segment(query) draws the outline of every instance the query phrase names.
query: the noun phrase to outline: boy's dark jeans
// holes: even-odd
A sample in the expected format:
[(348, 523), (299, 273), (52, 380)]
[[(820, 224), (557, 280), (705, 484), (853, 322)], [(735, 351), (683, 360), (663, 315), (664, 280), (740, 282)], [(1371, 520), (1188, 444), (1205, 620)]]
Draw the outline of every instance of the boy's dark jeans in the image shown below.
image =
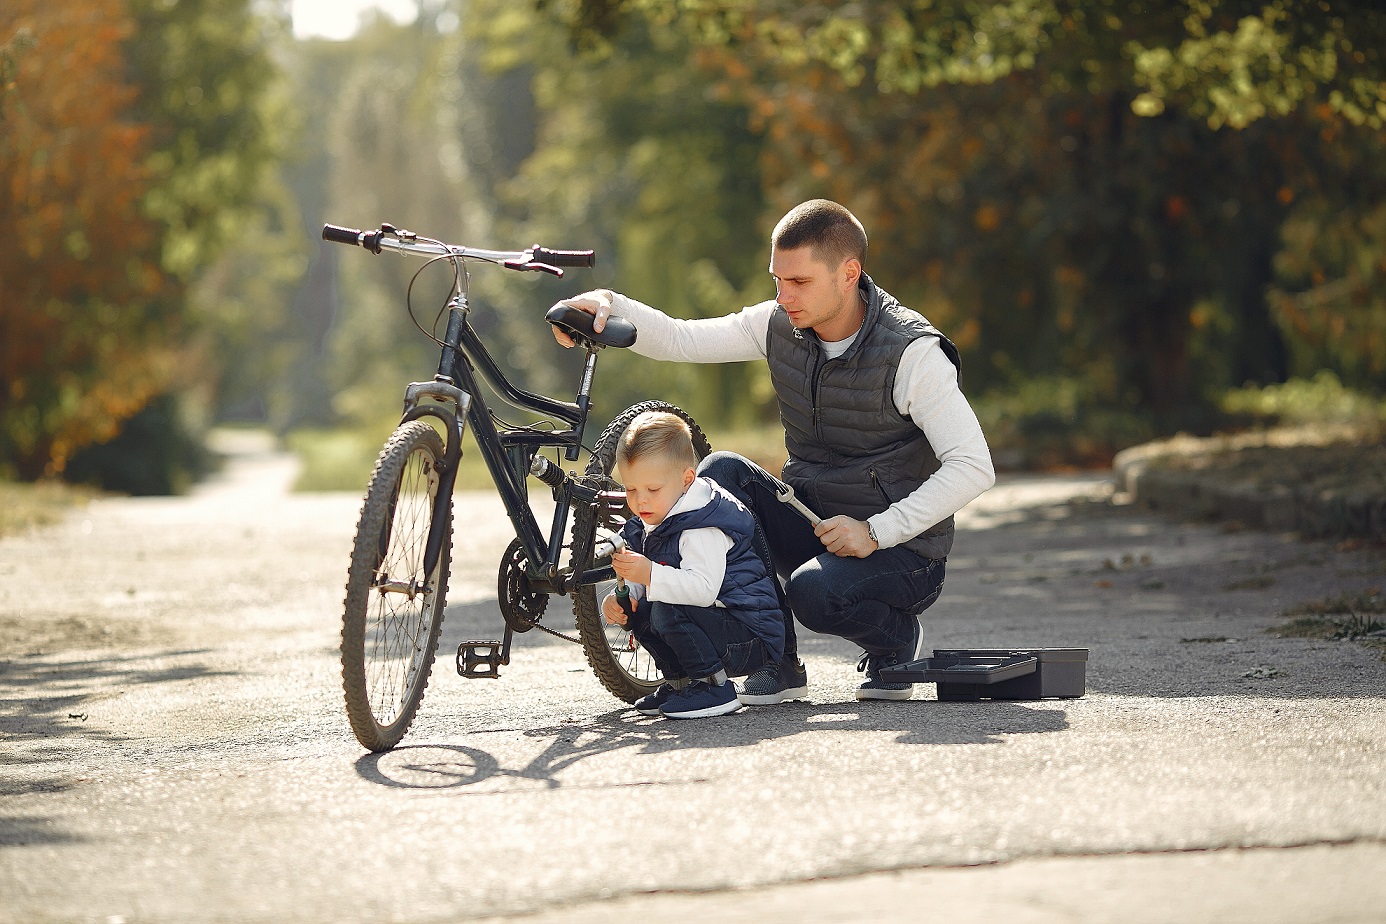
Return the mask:
[(892, 654), (909, 643), (914, 636), (915, 616), (936, 601), (943, 586), (945, 561), (928, 559), (902, 547), (878, 550), (866, 558), (840, 557), (826, 551), (807, 520), (790, 506), (779, 501), (773, 482), (760, 466), (731, 452), (715, 452), (702, 461), (697, 473), (712, 479), (739, 499), (754, 514), (758, 524), (754, 544), (759, 556), (786, 582), (780, 604), (786, 615), (786, 655), (797, 654), (794, 618), (813, 631), (845, 638), (872, 654)]
[(730, 676), (743, 676), (759, 670), (765, 663), (765, 644), (742, 622), (724, 608), (695, 606), (641, 601), (626, 626), (668, 679), (708, 677), (723, 669)]

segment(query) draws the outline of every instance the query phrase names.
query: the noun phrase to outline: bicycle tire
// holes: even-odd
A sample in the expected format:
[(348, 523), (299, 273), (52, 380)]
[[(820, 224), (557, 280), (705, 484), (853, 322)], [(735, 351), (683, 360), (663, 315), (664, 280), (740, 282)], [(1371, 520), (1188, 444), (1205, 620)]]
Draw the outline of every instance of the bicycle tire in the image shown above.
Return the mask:
[(451, 507), (448, 503), (440, 556), (431, 576), (421, 574), (444, 453), (442, 437), (425, 422), (415, 420), (398, 427), (380, 453), (364, 499), (353, 546), (345, 597), (341, 647), (343, 687), (347, 714), (353, 734), (363, 746), (376, 753), (396, 746), (414, 719), (427, 686), (443, 621), (452, 537)]
[[(612, 584), (580, 586), (572, 592), (576, 626), (589, 664), (603, 686), (619, 699), (631, 703), (656, 689), (663, 680), (651, 658), (622, 627), (606, 624), (599, 605)], [(613, 419), (601, 433), (585, 471), (588, 479), (600, 481), (610, 488), (622, 487), (612, 476), (617, 448), (621, 436), (635, 416), (648, 411), (666, 411), (683, 419), (692, 430), (694, 449), (700, 460), (712, 451), (705, 434), (689, 414), (672, 404), (655, 399), (631, 406)], [(575, 513), (572, 537), (575, 552), (590, 550), (595, 543), (598, 517), (596, 508), (579, 507)], [(593, 568), (609, 563), (609, 559), (593, 560)], [(622, 517), (633, 515), (628, 508), (623, 508)]]

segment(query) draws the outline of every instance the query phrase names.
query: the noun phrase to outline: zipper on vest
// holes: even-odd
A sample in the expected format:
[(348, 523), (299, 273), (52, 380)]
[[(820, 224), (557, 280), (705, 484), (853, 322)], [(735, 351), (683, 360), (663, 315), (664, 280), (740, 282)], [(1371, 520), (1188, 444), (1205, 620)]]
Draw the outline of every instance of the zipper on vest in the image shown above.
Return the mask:
[(881, 497), (888, 507), (892, 504), (888, 495), (880, 481), (876, 471), (873, 467), (869, 469), (869, 476), (873, 485)]
[(814, 355), (814, 366), (811, 376), (811, 396), (813, 429), (815, 436), (821, 443), (824, 439), (822, 430), (819, 403), (819, 393), (820, 375), (824, 364), (822, 346), (811, 345)]

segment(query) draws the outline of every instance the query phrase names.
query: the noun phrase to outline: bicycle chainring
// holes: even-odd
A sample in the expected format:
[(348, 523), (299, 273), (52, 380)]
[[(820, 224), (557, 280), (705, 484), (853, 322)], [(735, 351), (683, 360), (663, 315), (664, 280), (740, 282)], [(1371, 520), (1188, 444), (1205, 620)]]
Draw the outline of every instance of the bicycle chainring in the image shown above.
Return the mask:
[(528, 560), (521, 541), (517, 538), (507, 547), (500, 565), (498, 580), (498, 601), (502, 616), (507, 626), (513, 631), (519, 633), (527, 632), (538, 624), (545, 611), (549, 594), (533, 589), (528, 574)]

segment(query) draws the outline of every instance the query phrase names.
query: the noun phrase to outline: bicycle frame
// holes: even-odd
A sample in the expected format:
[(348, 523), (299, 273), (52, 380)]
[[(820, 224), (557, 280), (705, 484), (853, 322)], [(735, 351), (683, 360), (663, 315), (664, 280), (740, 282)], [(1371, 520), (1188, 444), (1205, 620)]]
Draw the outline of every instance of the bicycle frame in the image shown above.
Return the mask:
[[(437, 373), (433, 381), (409, 384), (401, 423), (431, 415), (444, 423), (447, 435), (445, 466), (437, 493), (423, 571), (429, 575), (437, 562), (448, 521), (445, 505), (451, 503), (465, 426), (470, 423), (476, 443), (528, 559), (530, 575), (539, 591), (566, 594), (575, 586), (611, 579), (611, 568), (574, 573), (559, 581), (559, 564), (572, 503), (595, 503), (602, 493), (569, 477), (553, 485), (556, 507), (547, 541), (528, 502), (528, 479), (536, 452), (545, 447), (563, 448), (567, 462), (578, 460), (588, 413), (598, 347), (588, 346), (576, 403), (565, 402), (517, 388), (506, 378), (469, 322), (469, 308), (465, 294), (455, 294), (447, 304), (448, 322)], [(499, 431), (478, 385), (478, 374), (505, 402), (518, 408), (539, 413), (569, 424), (566, 430), (540, 431), (527, 428)], [(453, 406), (454, 411), (437, 403), (422, 403), (426, 397)], [(591, 562), (573, 562), (575, 569)]]

